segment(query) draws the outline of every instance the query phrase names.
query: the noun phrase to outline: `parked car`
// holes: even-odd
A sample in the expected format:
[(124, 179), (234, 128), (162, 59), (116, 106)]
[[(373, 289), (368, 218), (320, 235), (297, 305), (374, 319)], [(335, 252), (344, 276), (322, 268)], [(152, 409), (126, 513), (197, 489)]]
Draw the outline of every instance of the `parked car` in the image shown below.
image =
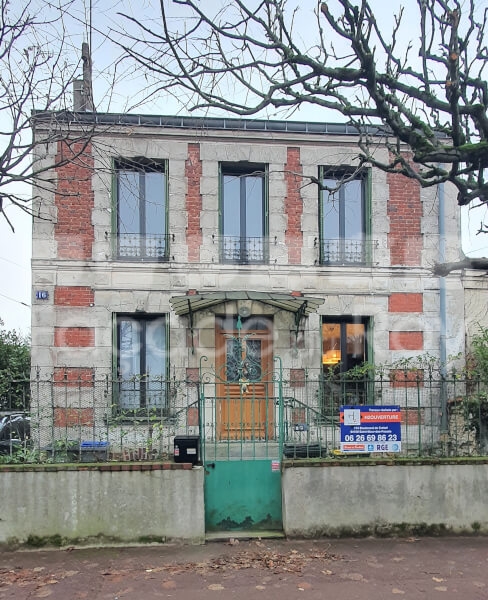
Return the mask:
[(0, 420), (0, 454), (8, 454), (17, 449), (21, 448), (30, 437), (30, 418), (22, 414), (12, 414), (2, 417)]

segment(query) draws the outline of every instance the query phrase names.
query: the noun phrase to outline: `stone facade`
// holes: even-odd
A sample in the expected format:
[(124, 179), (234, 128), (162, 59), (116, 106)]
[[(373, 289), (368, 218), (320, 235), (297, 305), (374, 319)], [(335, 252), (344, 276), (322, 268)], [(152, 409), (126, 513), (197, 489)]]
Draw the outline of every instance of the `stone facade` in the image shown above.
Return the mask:
[[(386, 363), (424, 353), (440, 356), (440, 285), (430, 270), (439, 257), (438, 197), (435, 189), (422, 189), (413, 181), (372, 169), (364, 177), (364, 260), (325, 260), (324, 223), (317, 180), (321, 173), (353, 173), (357, 165), (356, 137), (338, 126), (335, 133), (315, 133), (303, 123), (296, 129), (235, 120), (219, 127), (220, 121), (192, 119), (188, 126), (173, 118), (159, 125), (138, 125), (136, 121), (102, 126), (88, 145), (71, 149), (64, 141), (49, 147), (46, 162), (63, 153), (79, 152), (76, 159), (57, 170), (57, 183), (51, 193), (40, 189), (36, 206), (49, 218), (33, 219), (33, 256), (32, 363), (42, 374), (71, 380), (77, 372), (86, 385), (86, 373), (113, 376), (117, 347), (115, 322), (118, 315), (162, 315), (166, 317), (168, 371), (183, 379), (197, 370), (203, 356), (212, 364), (216, 361), (216, 315), (237, 315), (245, 307), (246, 314), (268, 316), (272, 321), (272, 352), (281, 357), (286, 374), (309, 368), (322, 369), (322, 323), (324, 318), (362, 320), (367, 326), (367, 360)], [(160, 170), (166, 179), (166, 260), (118, 256), (116, 169), (117, 161), (141, 162), (141, 158), (159, 167), (145, 167), (148, 174)], [(266, 254), (256, 262), (222, 260), (223, 227), (222, 172), (249, 174), (245, 165), (264, 172), (265, 193), (264, 210)], [(312, 297), (323, 301), (316, 311), (305, 317), (259, 300), (230, 299), (220, 304), (177, 316), (171, 305), (172, 297), (248, 291)], [(446, 355), (454, 355), (465, 349), (463, 282), (458, 272), (452, 274), (446, 280), (447, 318)], [(458, 211), (453, 190), (445, 186), (447, 260), (457, 260), (459, 253)], [(347, 241), (347, 213), (339, 239)], [(48, 299), (36, 299), (36, 291), (48, 291)], [(379, 160), (388, 150), (378, 148)]]

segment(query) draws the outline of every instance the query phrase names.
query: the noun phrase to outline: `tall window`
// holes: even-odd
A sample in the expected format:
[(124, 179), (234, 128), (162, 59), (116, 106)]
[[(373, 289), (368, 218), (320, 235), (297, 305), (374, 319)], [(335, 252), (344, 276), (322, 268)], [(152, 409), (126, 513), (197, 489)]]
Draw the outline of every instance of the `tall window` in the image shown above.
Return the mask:
[(319, 210), (320, 220), (320, 264), (360, 264), (368, 261), (365, 243), (366, 220), (365, 213), (365, 195), (366, 179), (364, 174), (353, 175), (353, 173), (346, 171), (337, 171), (320, 167), (320, 179), (325, 189), (321, 189)]
[(322, 350), (323, 384), (321, 390), (321, 401), (324, 414), (337, 417), (339, 408), (342, 404), (367, 404), (368, 381), (366, 376), (350, 370), (363, 364), (367, 359), (367, 334), (368, 320), (360, 317), (350, 317), (342, 318), (334, 317), (328, 318), (324, 317), (322, 324)]
[(117, 209), (117, 257), (132, 260), (147, 260), (154, 261), (167, 259), (169, 254), (167, 230), (167, 189), (166, 166), (164, 162), (142, 159), (118, 161), (116, 165)]
[(141, 409), (165, 409), (167, 405), (167, 359), (166, 320), (164, 316), (150, 316), (118, 315), (117, 320), (117, 370), (119, 385), (119, 405), (121, 409), (137, 411)]
[(265, 166), (246, 163), (245, 168), (240, 165), (223, 163), (221, 167), (221, 258), (223, 262), (247, 264), (267, 262), (268, 251), (266, 239), (267, 227), (266, 185), (267, 179)]

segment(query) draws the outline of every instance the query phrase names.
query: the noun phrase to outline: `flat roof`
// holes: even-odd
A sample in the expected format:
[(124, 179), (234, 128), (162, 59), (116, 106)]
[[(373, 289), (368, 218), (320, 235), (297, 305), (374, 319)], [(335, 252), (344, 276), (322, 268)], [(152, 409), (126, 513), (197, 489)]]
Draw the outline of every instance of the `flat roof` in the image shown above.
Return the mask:
[[(312, 122), (288, 120), (275, 120), (226, 117), (220, 118), (185, 116), (172, 116), (137, 114), (84, 112), (60, 111), (34, 111), (34, 118), (39, 121), (44, 122), (55, 120), (66, 123), (79, 124), (153, 127), (179, 129), (216, 130), (234, 130), (254, 132), (280, 132), (306, 134), (346, 135), (357, 136), (360, 132), (359, 128), (346, 123)], [(366, 125), (361, 132), (373, 135), (384, 135), (387, 129), (379, 125)]]

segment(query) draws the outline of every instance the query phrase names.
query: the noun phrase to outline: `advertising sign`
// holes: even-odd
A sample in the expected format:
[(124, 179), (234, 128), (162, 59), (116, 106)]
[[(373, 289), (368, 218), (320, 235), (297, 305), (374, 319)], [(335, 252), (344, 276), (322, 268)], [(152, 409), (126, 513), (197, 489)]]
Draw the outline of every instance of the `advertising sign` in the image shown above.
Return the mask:
[(401, 415), (400, 406), (394, 406), (341, 406), (340, 413), (341, 441), (340, 446), (341, 451), (346, 453), (401, 452)]

